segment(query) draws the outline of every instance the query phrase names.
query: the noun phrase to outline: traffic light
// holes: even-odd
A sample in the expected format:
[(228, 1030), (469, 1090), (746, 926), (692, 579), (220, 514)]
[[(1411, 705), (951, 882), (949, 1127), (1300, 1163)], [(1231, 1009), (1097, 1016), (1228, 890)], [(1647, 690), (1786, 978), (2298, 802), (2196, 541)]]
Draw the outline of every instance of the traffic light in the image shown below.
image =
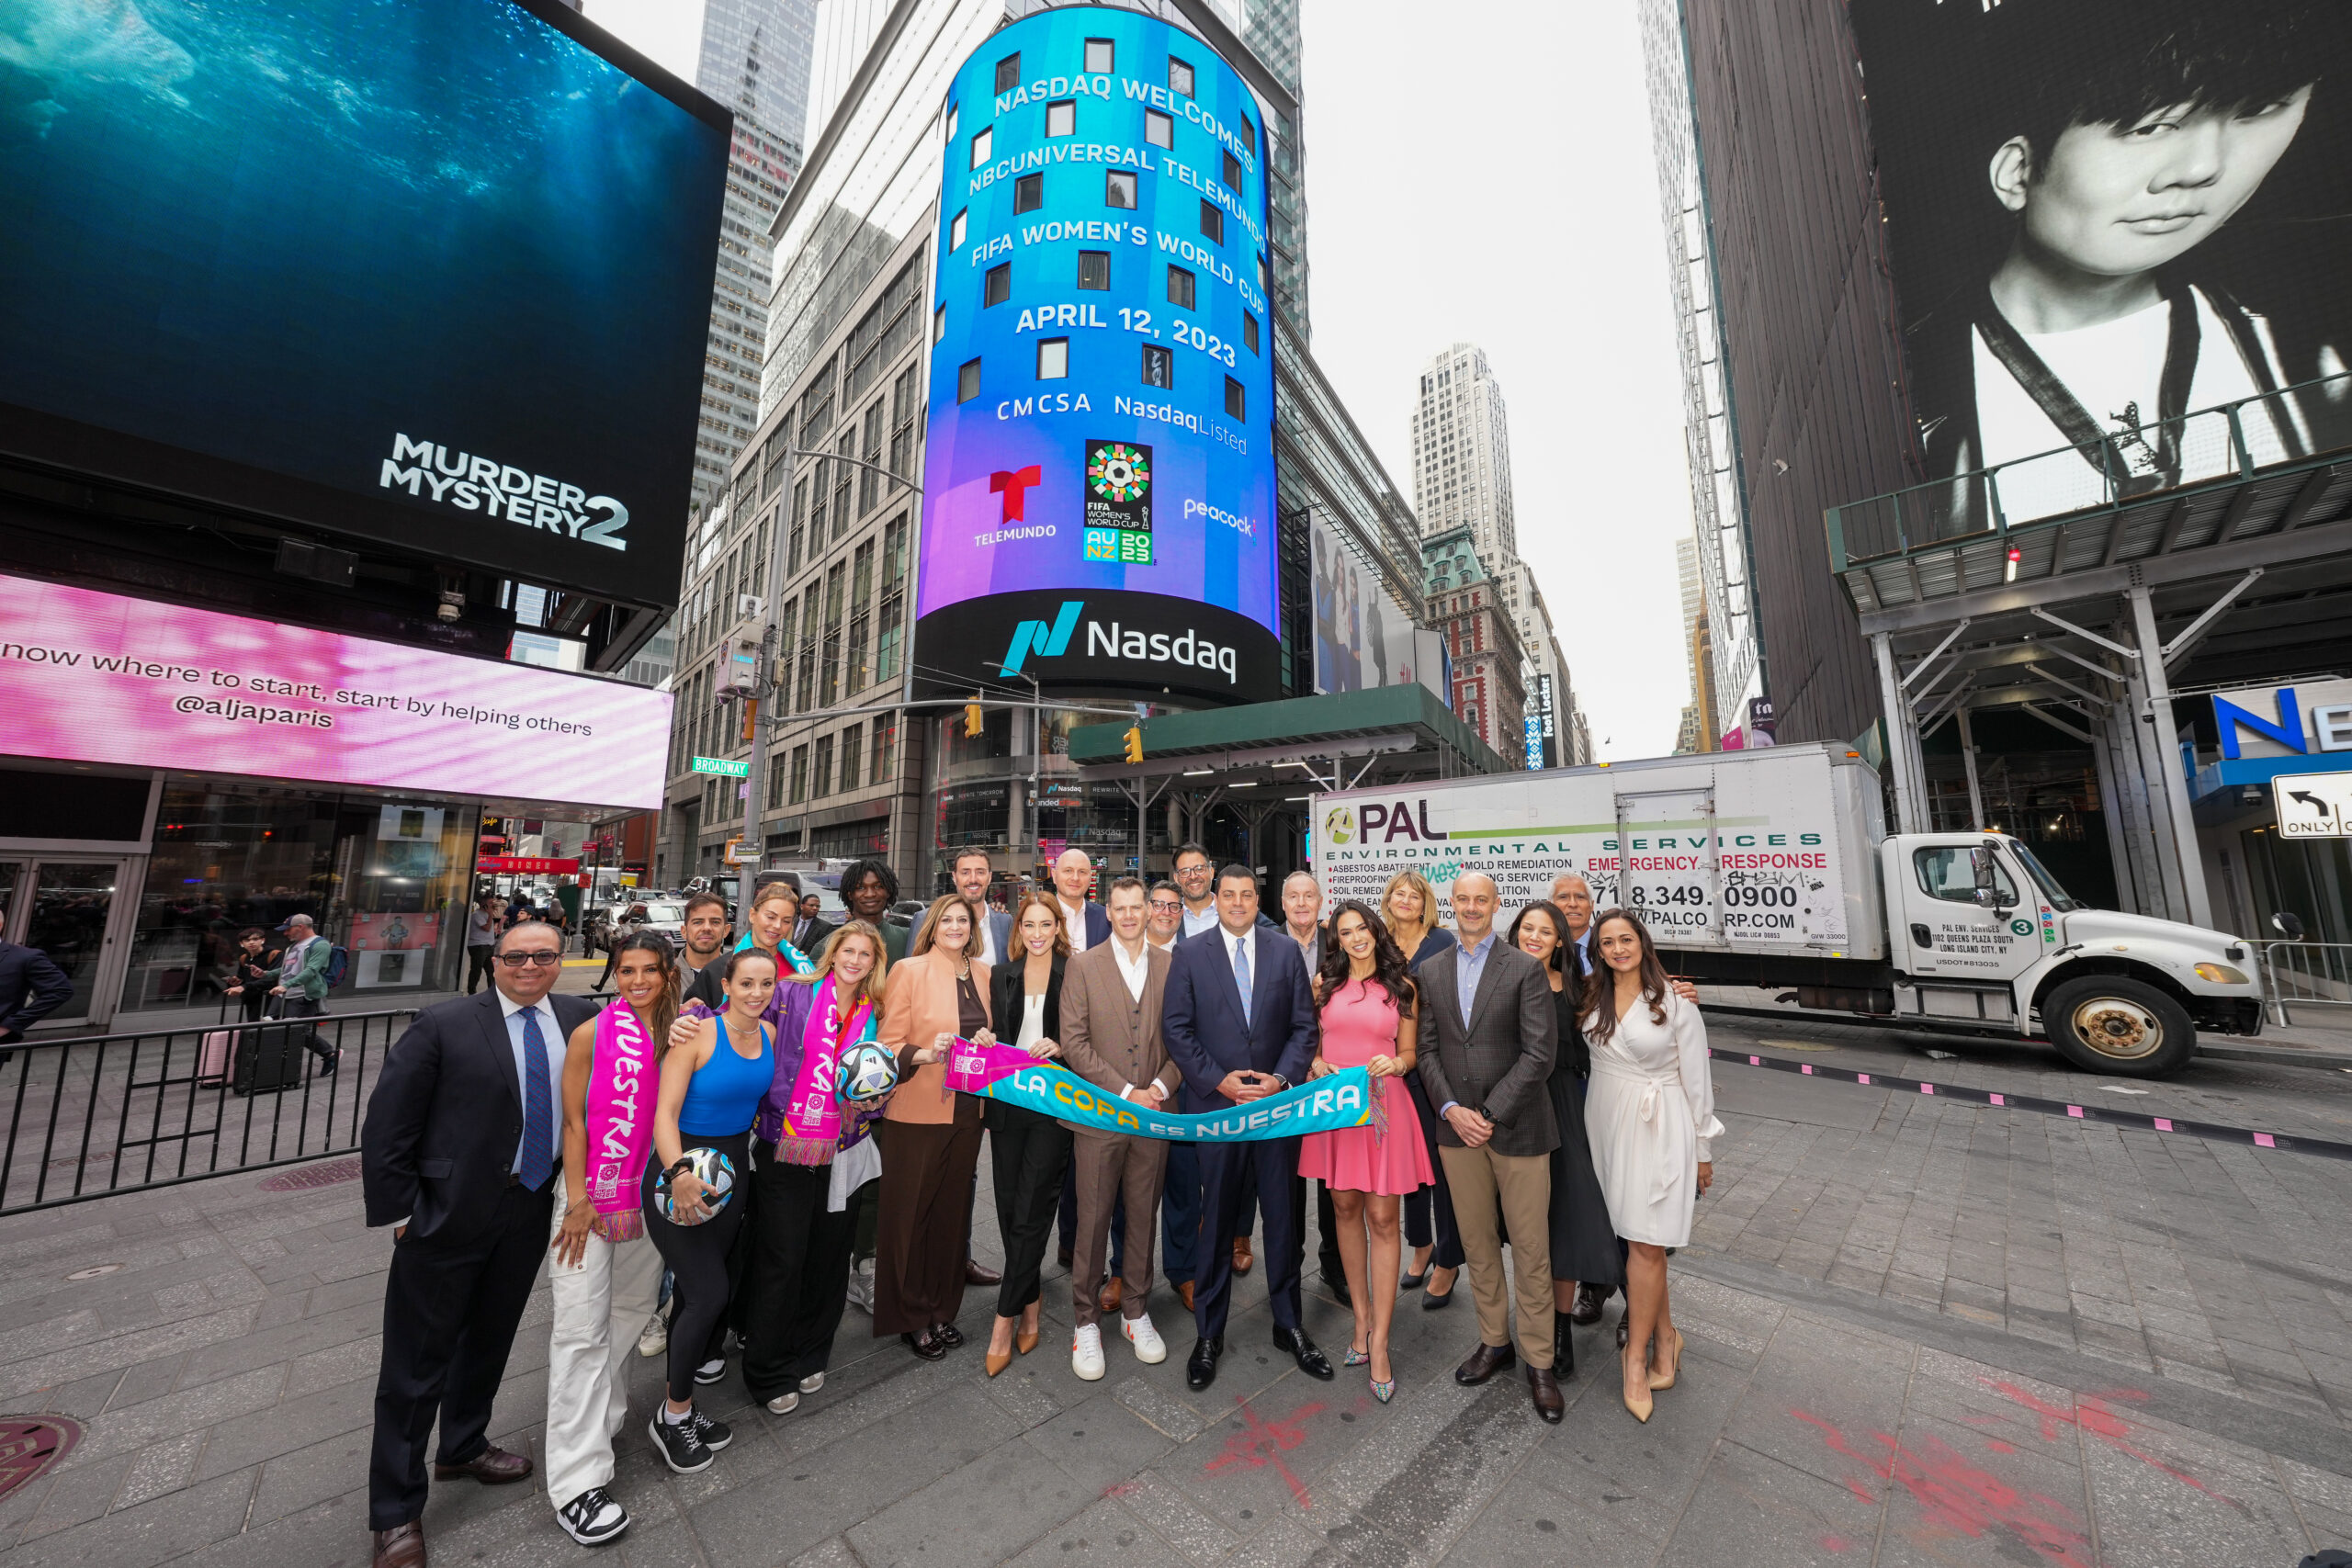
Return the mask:
[(1125, 762), (1139, 763), (1144, 761), (1144, 744), (1142, 732), (1139, 725), (1127, 728), (1124, 739)]
[(981, 703), (974, 702), (967, 705), (964, 711), (964, 733), (967, 738), (978, 737), (982, 734), (984, 723), (983, 709)]

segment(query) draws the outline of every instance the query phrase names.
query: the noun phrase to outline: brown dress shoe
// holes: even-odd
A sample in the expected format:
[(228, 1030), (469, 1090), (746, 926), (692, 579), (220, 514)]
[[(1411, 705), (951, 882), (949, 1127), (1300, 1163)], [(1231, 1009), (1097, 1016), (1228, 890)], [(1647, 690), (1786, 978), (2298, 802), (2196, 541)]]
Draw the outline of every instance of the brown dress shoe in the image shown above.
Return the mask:
[(424, 1537), (420, 1521), (412, 1521), (388, 1529), (373, 1531), (372, 1568), (426, 1568), (427, 1558)]
[(1610, 1288), (1579, 1282), (1568, 1317), (1577, 1326), (1589, 1326), (1600, 1322), (1603, 1303), (1611, 1292)]
[(1102, 1287), (1098, 1298), (1098, 1303), (1101, 1312), (1107, 1314), (1120, 1311), (1124, 1298), (1122, 1279), (1112, 1276)]
[(1516, 1359), (1514, 1348), (1510, 1345), (1488, 1346), (1482, 1343), (1458, 1368), (1454, 1375), (1457, 1382), (1465, 1385), (1482, 1384), (1498, 1372), (1514, 1364)]
[(1563, 1419), (1565, 1405), (1564, 1399), (1552, 1370), (1529, 1367), (1526, 1371), (1535, 1412), (1546, 1424), (1557, 1424)]
[(1237, 1276), (1249, 1274), (1253, 1265), (1250, 1238), (1241, 1237), (1235, 1240), (1233, 1247), (1231, 1270)]
[[(434, 1468), (435, 1479), (447, 1480), (470, 1477), (486, 1485), (506, 1484), (526, 1480), (534, 1472), (533, 1461), (491, 1444), (471, 1460), (459, 1464), (435, 1463)], [(420, 1562), (422, 1550), (420, 1538)]]
[(1178, 1283), (1176, 1289), (1185, 1312), (1189, 1314), (1193, 1311), (1194, 1282), (1188, 1280)]
[(999, 1285), (1001, 1281), (1001, 1273), (967, 1258), (965, 1265), (965, 1275), (967, 1285), (985, 1287)]

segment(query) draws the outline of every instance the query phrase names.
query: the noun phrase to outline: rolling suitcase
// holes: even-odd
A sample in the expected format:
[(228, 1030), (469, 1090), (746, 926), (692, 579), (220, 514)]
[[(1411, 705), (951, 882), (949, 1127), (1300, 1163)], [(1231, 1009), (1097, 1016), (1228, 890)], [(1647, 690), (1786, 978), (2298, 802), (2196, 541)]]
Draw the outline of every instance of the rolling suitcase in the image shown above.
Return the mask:
[(199, 1040), (199, 1053), (195, 1077), (195, 1085), (200, 1089), (217, 1089), (225, 1084), (230, 1077), (230, 1062), (237, 1032), (232, 1029), (203, 1032)]
[(306, 1020), (284, 1023), (270, 1023), (239, 1032), (233, 1089), (239, 1095), (280, 1091), (301, 1085), (306, 1051), (302, 1038), (310, 1032), (310, 1021)]

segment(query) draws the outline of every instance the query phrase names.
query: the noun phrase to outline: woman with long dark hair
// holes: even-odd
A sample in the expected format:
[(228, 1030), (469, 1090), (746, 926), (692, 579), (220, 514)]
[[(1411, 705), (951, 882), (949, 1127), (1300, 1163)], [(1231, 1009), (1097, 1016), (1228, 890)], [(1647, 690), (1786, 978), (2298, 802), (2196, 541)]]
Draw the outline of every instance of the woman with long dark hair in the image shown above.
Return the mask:
[(1355, 1321), (1345, 1365), (1368, 1365), (1372, 1393), (1384, 1404), (1394, 1395), (1395, 1379), (1388, 1354), (1401, 1250), (1399, 1207), (1402, 1197), (1430, 1183), (1432, 1170), (1405, 1084), (1413, 1075), (1417, 1043), (1416, 987), (1408, 975), (1406, 958), (1388, 931), (1366, 905), (1351, 898), (1338, 904), (1315, 983), (1321, 1036), (1311, 1076), (1321, 1077), (1340, 1068), (1363, 1066), (1371, 1076), (1372, 1118), (1366, 1125), (1306, 1134), (1301, 1143), (1299, 1175), (1323, 1181), (1331, 1197), (1340, 1251)]
[(957, 1037), (990, 1044), (990, 966), (970, 957), (978, 916), (959, 893), (936, 899), (891, 978), (878, 1040), (898, 1055), (899, 1080), (879, 1131), (882, 1156), (873, 1310), (875, 1334), (897, 1333), (918, 1358), (935, 1361), (965, 1341), (956, 1323), (966, 1284), (965, 1257), (980, 1134), (980, 1103), (975, 1096), (948, 1089), (944, 1066)]
[(728, 1010), (698, 1024), (692, 1042), (663, 1054), (653, 1131), (654, 1156), (646, 1167), (641, 1197), (647, 1227), (673, 1276), (673, 1307), (667, 1355), (668, 1402), (650, 1426), (663, 1461), (678, 1473), (699, 1472), (731, 1438), (731, 1430), (694, 1408), (694, 1387), (724, 1372), (720, 1348), (730, 1294), (729, 1256), (746, 1210), (735, 1189), (748, 1186), (748, 1145), (752, 1118), (774, 1077), (774, 1035), (763, 1019), (776, 986), (776, 961), (753, 947), (729, 955), (723, 977)]
[(662, 1258), (645, 1233), (636, 1180), (651, 1148), (651, 1119), (642, 1109), (675, 1011), (676, 959), (665, 936), (641, 931), (620, 942), (613, 958), (619, 996), (569, 1037), (561, 1080), (564, 1204), (558, 1213), (549, 1268), (552, 1305), (546, 1438), (547, 1494), (566, 1533), (584, 1546), (609, 1540), (627, 1529), (630, 1516), (606, 1490), (615, 1477), (614, 1442), (626, 1422), (628, 1401), (626, 1370), (629, 1348), (658, 1306)]
[(1645, 1423), (1652, 1412), (1652, 1393), (1675, 1386), (1683, 1343), (1670, 1318), (1666, 1251), (1688, 1245), (1695, 1200), (1712, 1185), (1712, 1141), (1724, 1131), (1714, 1112), (1704, 1028), (1697, 1006), (1674, 994), (1640, 916), (1623, 908), (1605, 911), (1595, 920), (1594, 940), (1606, 977), (1598, 975), (1581, 1017), (1592, 1065), (1583, 1116), (1612, 1229), (1631, 1248), (1626, 1266), (1629, 1336), (1623, 1356), (1623, 1402)]
[(1579, 1283), (1616, 1288), (1623, 1283), (1623, 1257), (1594, 1169), (1581, 1106), (1591, 1059), (1578, 1024), (1587, 981), (1579, 978), (1565, 916), (1549, 901), (1526, 905), (1513, 922), (1508, 940), (1542, 964), (1553, 994), (1557, 1048), (1548, 1085), (1561, 1142), (1552, 1155), (1549, 1232), (1555, 1299), (1555, 1371), (1565, 1375), (1574, 1368), (1571, 1314)]
[[(996, 1316), (984, 1364), (991, 1378), (1003, 1371), (1015, 1354), (1032, 1351), (1040, 1339), (1041, 1269), (1074, 1145), (1071, 1131), (1057, 1119), (1006, 1102), (989, 1100), (982, 1112), (989, 1134), (995, 1201), (1005, 1255)], [(1069, 951), (1066, 927), (1053, 896), (1034, 890), (1013, 909), (1014, 951), (995, 967), (991, 978), (991, 1016), (1016, 1029), (1015, 1047), (1043, 1060), (1059, 1055), (1061, 993)]]
[(821, 1385), (845, 1305), (855, 1213), (846, 1201), (864, 1179), (847, 1166), (863, 1147), (884, 1105), (848, 1102), (840, 1091), (839, 1063), (844, 1052), (875, 1036), (888, 969), (882, 937), (869, 923), (853, 919), (833, 932), (819, 966), (780, 984), (775, 1070), (753, 1124), (746, 1254), (734, 1316), (750, 1328), (741, 1358), (746, 1386), (772, 1415), (786, 1415)]

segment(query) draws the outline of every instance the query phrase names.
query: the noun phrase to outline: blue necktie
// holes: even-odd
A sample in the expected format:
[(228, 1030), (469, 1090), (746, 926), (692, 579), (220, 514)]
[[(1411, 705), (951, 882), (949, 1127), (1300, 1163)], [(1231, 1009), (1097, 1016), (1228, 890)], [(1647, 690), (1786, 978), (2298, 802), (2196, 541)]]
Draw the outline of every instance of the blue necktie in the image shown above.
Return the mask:
[(1254, 931), (1237, 942), (1234, 946), (1234, 970), (1245, 1027), (1250, 1022), (1250, 1007), (1252, 987), (1250, 953)]
[(534, 1191), (544, 1186), (552, 1171), (552, 1105), (548, 1079), (545, 1041), (536, 1008), (523, 1010), (525, 1122), (517, 1175), (523, 1188)]

